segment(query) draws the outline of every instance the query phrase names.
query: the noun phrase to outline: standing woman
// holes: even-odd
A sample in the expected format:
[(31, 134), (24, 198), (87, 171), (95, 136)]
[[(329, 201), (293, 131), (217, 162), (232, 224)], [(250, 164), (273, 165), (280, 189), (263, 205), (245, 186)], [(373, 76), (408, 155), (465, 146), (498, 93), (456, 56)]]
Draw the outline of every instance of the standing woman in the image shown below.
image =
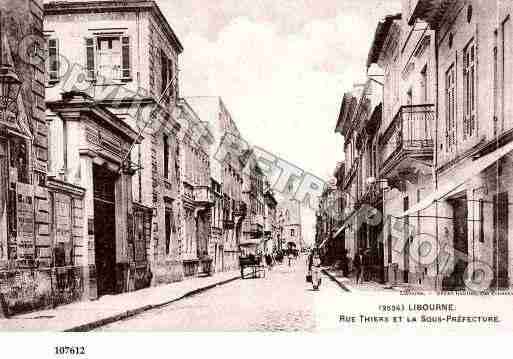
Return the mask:
[(318, 290), (320, 286), (321, 282), (321, 278), (320, 269), (321, 262), (319, 253), (318, 249), (314, 249), (312, 255), (311, 264), (312, 282), (313, 288), (314, 290)]

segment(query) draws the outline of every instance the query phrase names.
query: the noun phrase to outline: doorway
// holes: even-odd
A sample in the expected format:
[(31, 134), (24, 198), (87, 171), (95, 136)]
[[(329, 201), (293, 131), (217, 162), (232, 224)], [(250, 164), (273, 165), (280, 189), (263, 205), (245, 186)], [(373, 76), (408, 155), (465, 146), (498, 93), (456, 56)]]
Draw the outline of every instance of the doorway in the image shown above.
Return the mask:
[(492, 288), (499, 289), (509, 288), (508, 265), (508, 257), (509, 253), (508, 242), (508, 192), (503, 192), (493, 196), (493, 201), (494, 205), (493, 216), (494, 231), (493, 250), (493, 267), (494, 279), (492, 283)]
[(116, 294), (116, 240), (115, 209), (115, 190), (116, 174), (104, 167), (93, 165), (94, 208), (95, 258), (98, 296), (112, 294)]
[(468, 214), (467, 197), (465, 196), (451, 201), (453, 208), (454, 243), (455, 261), (454, 272), (453, 270), (454, 285), (458, 288), (464, 288), (464, 277), (468, 262)]

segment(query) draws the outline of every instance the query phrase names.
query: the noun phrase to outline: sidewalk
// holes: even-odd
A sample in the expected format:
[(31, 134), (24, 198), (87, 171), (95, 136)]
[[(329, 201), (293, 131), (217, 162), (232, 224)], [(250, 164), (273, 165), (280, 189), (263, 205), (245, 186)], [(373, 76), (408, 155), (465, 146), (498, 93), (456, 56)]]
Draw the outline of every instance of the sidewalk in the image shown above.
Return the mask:
[(420, 287), (415, 286), (408, 284), (400, 284), (392, 286), (388, 284), (381, 284), (376, 282), (370, 281), (366, 281), (362, 283), (356, 284), (354, 277), (347, 278), (342, 275), (341, 271), (332, 270), (328, 268), (323, 269), (323, 273), (338, 284), (340, 287), (348, 292), (379, 292), (386, 291), (390, 293), (397, 292), (398, 295), (400, 292), (409, 291), (414, 291), (417, 293), (426, 293), (426, 290)]
[(115, 295), (104, 296), (97, 300), (93, 301), (78, 302), (51, 309), (19, 315), (6, 319), (0, 319), (0, 331), (88, 331), (101, 326), (133, 316), (145, 311), (162, 306), (214, 287), (240, 278), (240, 271), (231, 271), (223, 273), (217, 273), (210, 277), (195, 278), (157, 287), (152, 287), (132, 292)]

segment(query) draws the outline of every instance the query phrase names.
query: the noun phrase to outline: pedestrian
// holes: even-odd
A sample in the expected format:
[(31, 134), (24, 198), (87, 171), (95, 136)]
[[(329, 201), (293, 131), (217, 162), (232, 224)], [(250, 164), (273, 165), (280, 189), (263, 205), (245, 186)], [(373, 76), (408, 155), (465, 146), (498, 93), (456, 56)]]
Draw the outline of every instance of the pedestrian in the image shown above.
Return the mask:
[(271, 254), (267, 253), (265, 256), (266, 264), (269, 270), (272, 270), (272, 258)]
[(292, 263), (292, 262), (294, 258), (292, 251), (289, 251), (288, 258), (288, 266), (291, 267)]
[(363, 269), (364, 271), (363, 262), (363, 251), (357, 251), (355, 257), (353, 261), (354, 269), (355, 267), (356, 276), (355, 281), (356, 279), (356, 284), (361, 283), (363, 279)]

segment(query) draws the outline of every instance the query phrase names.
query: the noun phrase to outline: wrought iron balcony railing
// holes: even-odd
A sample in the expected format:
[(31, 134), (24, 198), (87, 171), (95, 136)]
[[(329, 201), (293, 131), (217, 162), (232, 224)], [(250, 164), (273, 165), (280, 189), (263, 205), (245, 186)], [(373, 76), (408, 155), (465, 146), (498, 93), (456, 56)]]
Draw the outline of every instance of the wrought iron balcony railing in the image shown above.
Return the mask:
[(209, 186), (198, 186), (194, 188), (193, 196), (195, 202), (206, 205), (213, 205), (214, 203), (214, 197), (212, 192)]
[(387, 167), (394, 158), (403, 151), (414, 154), (419, 153), (432, 155), (433, 147), (434, 106), (429, 103), (424, 105), (418, 105), (402, 106), (399, 110), (394, 119), (383, 135), (381, 142), (382, 164), (381, 169)]

